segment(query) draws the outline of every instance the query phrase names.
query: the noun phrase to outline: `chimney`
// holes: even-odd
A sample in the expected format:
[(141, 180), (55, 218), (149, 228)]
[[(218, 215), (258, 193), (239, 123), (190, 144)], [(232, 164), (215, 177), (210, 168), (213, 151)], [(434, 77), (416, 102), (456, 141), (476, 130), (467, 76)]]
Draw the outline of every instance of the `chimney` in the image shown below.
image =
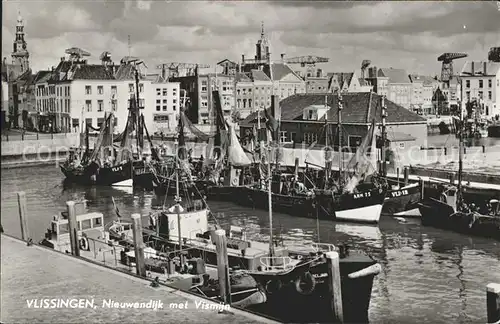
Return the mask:
[(471, 64), (471, 75), (474, 75), (475, 73), (474, 65), (474, 61), (472, 61)]
[(246, 63), (245, 62), (245, 55), (242, 55), (242, 64)]
[(285, 63), (285, 53), (282, 53), (281, 56), (281, 60), (284, 65)]
[(279, 103), (279, 96), (275, 95), (271, 95), (271, 114), (275, 120), (281, 120), (281, 111)]
[(487, 62), (485, 62), (487, 61), (483, 62), (483, 75), (487, 75)]

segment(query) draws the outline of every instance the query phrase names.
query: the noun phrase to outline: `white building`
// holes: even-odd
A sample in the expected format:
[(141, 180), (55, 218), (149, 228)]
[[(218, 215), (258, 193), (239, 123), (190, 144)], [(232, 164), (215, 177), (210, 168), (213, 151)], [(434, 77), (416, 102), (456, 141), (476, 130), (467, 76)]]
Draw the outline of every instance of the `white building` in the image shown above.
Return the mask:
[(170, 134), (176, 132), (177, 122), (180, 109), (180, 83), (176, 82), (167, 82), (159, 76), (155, 76), (146, 81), (146, 91), (145, 96), (146, 100), (143, 112), (145, 119), (145, 123), (150, 135), (156, 133)]
[(486, 118), (491, 119), (500, 114), (500, 63), (483, 61), (479, 62), (475, 61), (467, 61), (464, 65), (461, 71), (462, 86), (463, 102), (478, 100), (482, 105), (482, 115)]
[[(128, 116), (129, 100), (136, 92), (134, 69), (132, 65), (123, 63), (119, 65), (109, 64), (88, 64), (83, 60), (68, 60), (62, 59), (58, 66), (46, 77), (36, 82), (36, 101), (37, 111), (41, 113), (47, 112), (55, 116), (54, 121), (58, 127), (71, 127), (71, 131), (79, 131), (84, 123), (97, 129), (104, 121), (106, 111), (115, 114), (115, 131), (120, 133), (124, 130)], [(172, 121), (175, 125), (175, 113), (179, 108), (179, 85), (162, 82), (160, 87), (156, 79), (152, 80), (141, 76), (138, 84), (139, 104), (145, 117), (145, 123), (150, 135), (166, 126), (164, 120), (168, 120), (166, 128), (172, 128)], [(163, 89), (167, 89), (167, 95), (163, 96)], [(159, 99), (161, 105), (155, 105)], [(170, 117), (154, 117), (164, 115)], [(160, 95), (156, 94), (160, 88)], [(155, 110), (160, 106), (160, 111)]]

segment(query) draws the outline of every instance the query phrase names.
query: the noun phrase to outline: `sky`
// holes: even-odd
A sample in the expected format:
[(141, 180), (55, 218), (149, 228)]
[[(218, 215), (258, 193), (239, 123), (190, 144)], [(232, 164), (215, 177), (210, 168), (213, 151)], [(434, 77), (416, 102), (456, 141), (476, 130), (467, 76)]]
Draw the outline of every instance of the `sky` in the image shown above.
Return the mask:
[[(90, 52), (89, 62), (98, 63), (101, 52), (109, 51), (115, 63), (129, 53), (128, 38), (130, 34), (130, 54), (144, 60), (150, 73), (156, 73), (156, 64), (170, 62), (202, 63), (212, 65), (206, 72), (214, 72), (216, 63), (226, 58), (239, 62), (243, 53), (248, 58), (255, 56), (255, 44), (260, 36), (262, 20), (271, 43), (272, 59), (278, 61), (282, 52), (288, 57), (312, 55), (330, 58), (330, 62), (316, 65), (327, 71), (345, 72), (359, 70), (362, 60), (369, 59), (377, 67), (405, 68), (409, 73), (433, 75), (440, 74), (440, 64), (436, 57), (445, 52), (461, 52), (469, 54), (469, 59), (486, 60), (489, 47), (500, 46), (500, 5), (495, 1), (466, 2), (462, 1), (383, 1), (379, 2), (345, 1), (217, 1), (207, 2), (203, 1), (89, 0), (4, 0), (2, 4), (2, 57), (10, 58), (18, 13), (23, 17), (31, 65), (34, 71), (56, 66), (67, 48), (78, 47)], [(455, 70), (459, 69), (466, 59), (456, 62)]]

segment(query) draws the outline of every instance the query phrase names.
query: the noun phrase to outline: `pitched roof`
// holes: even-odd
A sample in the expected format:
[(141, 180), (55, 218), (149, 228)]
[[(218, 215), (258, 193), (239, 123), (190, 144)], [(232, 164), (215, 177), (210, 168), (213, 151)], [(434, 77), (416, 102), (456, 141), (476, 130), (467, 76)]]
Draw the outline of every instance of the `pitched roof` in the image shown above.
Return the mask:
[(110, 80), (114, 79), (113, 73), (112, 69), (107, 67), (103, 65), (93, 65), (83, 64), (78, 66), (77, 66), (73, 75), (73, 80)]
[(255, 70), (251, 70), (251, 77), (253, 81), (269, 81), (271, 80), (265, 72), (264, 74), (264, 71), (253, 69)]
[(410, 74), (409, 77), (411, 82), (413, 83), (417, 82), (421, 83), (420, 82), (425, 86), (428, 86), (440, 83), (436, 79), (431, 76), (424, 75)]
[(244, 73), (238, 72), (236, 72), (235, 77), (236, 82), (252, 82), (252, 79)]
[[(272, 79), (277, 81), (281, 80), (286, 76), (290, 74), (292, 74), (298, 78), (301, 79), (288, 65), (281, 63), (272, 63), (271, 65), (272, 75)], [(269, 72), (265, 74), (269, 75)], [(269, 68), (266, 69), (269, 71)]]
[(379, 71), (378, 75), (388, 77), (389, 81), (389, 83), (400, 84), (411, 83), (409, 76), (405, 70), (404, 69), (384, 68), (380, 68)]
[[(356, 93), (347, 93), (342, 95), (344, 108), (342, 112), (342, 119), (344, 124), (355, 123), (369, 124), (374, 118), (376, 122), (381, 122), (381, 96), (375, 93), (367, 92), (358, 92)], [(302, 120), (303, 109), (313, 105), (325, 105), (325, 94), (296, 94), (283, 99), (280, 103), (282, 121)], [(420, 116), (386, 99), (387, 123), (416, 122), (426, 123), (426, 120)], [(327, 114), (329, 122), (336, 123), (338, 119), (338, 98), (335, 94), (327, 97), (327, 105), (331, 107)], [(253, 112), (242, 122), (248, 124), (256, 120), (257, 116), (257, 112)]]
[[(491, 75), (496, 75), (500, 69), (500, 62), (490, 62), (478, 61), (474, 61), (474, 75), (483, 75), (484, 69), (484, 65), (486, 62), (486, 75), (493, 76)], [(470, 75), (472, 75), (472, 61), (467, 61), (464, 65), (461, 70), (461, 75), (465, 76)]]
[[(329, 79), (332, 78), (338, 82), (339, 86), (344, 86), (344, 85), (346, 82), (348, 87), (349, 87), (351, 83), (354, 73), (352, 72), (334, 72), (330, 73), (326, 73), (329, 77)], [(334, 82), (333, 80), (332, 85)]]
[(371, 86), (370, 82), (365, 79), (362, 78), (358, 78), (358, 80), (360, 84), (360, 86)]
[(238, 64), (234, 62), (229, 60), (230, 59), (225, 59), (217, 63), (217, 65), (226, 65), (226, 64), (230, 66), (231, 67), (237, 67), (238, 65)]

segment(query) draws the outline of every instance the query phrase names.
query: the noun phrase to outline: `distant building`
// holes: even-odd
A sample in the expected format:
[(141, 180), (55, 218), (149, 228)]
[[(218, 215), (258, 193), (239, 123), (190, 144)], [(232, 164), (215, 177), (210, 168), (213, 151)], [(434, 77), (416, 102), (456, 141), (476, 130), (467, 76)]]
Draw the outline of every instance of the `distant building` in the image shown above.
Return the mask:
[(408, 74), (404, 69), (384, 68), (379, 68), (377, 76), (381, 81), (377, 90), (377, 93), (383, 95), (385, 94), (389, 100), (409, 110), (411, 106), (411, 100), (413, 93), (413, 89), (411, 81)]
[[(279, 102), (281, 114), (281, 143), (303, 143), (310, 144), (314, 142), (325, 145), (324, 132), (321, 131), (327, 117), (332, 127), (332, 133), (335, 134), (338, 120), (338, 97), (334, 95), (328, 97), (325, 105), (325, 94), (295, 94)], [(342, 125), (347, 136), (343, 136), (343, 145), (355, 148), (360, 145), (362, 139), (367, 133), (373, 118), (379, 125), (381, 121), (381, 96), (371, 92), (347, 93), (343, 96), (344, 108), (342, 112)], [(425, 119), (386, 99), (387, 113), (387, 132), (391, 134), (393, 141), (407, 143), (403, 145), (413, 145), (420, 146), (425, 145), (427, 138), (427, 123)], [(257, 113), (253, 112), (240, 124), (241, 136), (245, 136), (257, 124)]]
[(144, 93), (145, 104), (143, 112), (146, 126), (150, 134), (159, 133), (168, 134), (175, 133), (178, 121), (177, 120), (181, 106), (180, 89), (180, 83), (174, 82), (169, 82), (165, 80), (159, 75), (148, 75), (144, 81), (145, 83), (145, 95)]
[(500, 115), (500, 63), (483, 61), (479, 62), (475, 61), (467, 61), (461, 69), (460, 77), (462, 81), (462, 92), (463, 103), (472, 101), (476, 101), (479, 103), (482, 110), (482, 116), (489, 119), (493, 118), (497, 115)]
[(413, 87), (410, 104), (410, 108), (415, 112), (422, 114), (429, 114), (434, 113), (432, 100), (435, 92), (440, 86), (440, 82), (433, 77), (413, 74), (410, 74), (409, 77)]

